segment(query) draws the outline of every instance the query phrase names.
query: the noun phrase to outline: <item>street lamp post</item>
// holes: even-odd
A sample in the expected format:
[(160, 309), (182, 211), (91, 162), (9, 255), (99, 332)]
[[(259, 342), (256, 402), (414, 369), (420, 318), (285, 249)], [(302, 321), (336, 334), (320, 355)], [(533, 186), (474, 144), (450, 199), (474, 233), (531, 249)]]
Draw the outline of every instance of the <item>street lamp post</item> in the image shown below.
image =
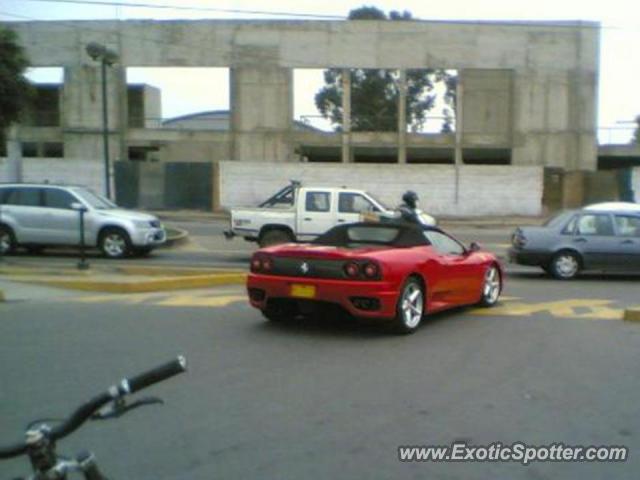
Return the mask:
[(102, 102), (103, 132), (104, 158), (105, 182), (105, 190), (107, 198), (111, 199), (111, 181), (110, 168), (109, 145), (108, 116), (107, 91), (107, 84), (106, 67), (112, 65), (118, 60), (118, 56), (115, 52), (96, 42), (91, 42), (86, 47), (86, 51), (93, 60), (101, 63)]

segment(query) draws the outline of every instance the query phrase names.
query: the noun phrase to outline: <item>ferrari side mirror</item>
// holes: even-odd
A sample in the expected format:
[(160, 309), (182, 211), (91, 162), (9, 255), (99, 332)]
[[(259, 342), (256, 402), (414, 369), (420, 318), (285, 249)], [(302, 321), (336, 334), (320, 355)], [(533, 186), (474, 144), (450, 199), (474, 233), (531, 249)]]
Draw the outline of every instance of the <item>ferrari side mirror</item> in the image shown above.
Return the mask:
[(482, 248), (480, 244), (476, 242), (472, 242), (469, 247), (469, 252), (476, 252), (481, 250)]

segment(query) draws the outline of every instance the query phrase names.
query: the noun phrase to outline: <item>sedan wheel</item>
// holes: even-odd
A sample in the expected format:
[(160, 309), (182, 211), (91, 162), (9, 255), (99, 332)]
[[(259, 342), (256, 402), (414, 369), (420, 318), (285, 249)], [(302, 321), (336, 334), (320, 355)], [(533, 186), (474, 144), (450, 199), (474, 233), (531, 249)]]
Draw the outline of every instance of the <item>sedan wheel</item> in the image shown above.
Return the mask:
[(580, 261), (576, 254), (571, 252), (565, 251), (567, 252), (560, 252), (553, 257), (550, 266), (551, 273), (555, 278), (565, 280), (574, 278), (580, 270)]
[(488, 307), (494, 306), (498, 301), (501, 291), (501, 282), (499, 270), (494, 265), (488, 268), (485, 274), (482, 290), (482, 297), (481, 295), (480, 305)]
[(415, 332), (421, 323), (424, 310), (424, 295), (422, 287), (416, 279), (409, 279), (403, 288), (397, 305), (395, 322), (398, 332), (407, 334)]

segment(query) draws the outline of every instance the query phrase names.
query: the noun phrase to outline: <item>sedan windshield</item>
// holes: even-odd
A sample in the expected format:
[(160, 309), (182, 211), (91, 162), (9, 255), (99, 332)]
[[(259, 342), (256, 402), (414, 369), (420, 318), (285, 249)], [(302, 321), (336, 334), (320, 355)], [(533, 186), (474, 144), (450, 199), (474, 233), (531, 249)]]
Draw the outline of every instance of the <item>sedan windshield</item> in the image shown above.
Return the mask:
[(106, 198), (96, 194), (89, 190), (82, 188), (74, 189), (74, 192), (84, 201), (90, 206), (95, 209), (99, 210), (112, 209), (117, 208), (117, 205), (112, 202)]

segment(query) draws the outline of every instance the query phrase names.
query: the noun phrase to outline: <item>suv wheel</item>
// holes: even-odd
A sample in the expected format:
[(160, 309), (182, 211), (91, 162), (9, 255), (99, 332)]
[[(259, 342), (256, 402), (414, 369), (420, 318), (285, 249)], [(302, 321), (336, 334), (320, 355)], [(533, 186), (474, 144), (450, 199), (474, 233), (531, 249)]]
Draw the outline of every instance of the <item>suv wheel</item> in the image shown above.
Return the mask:
[(4, 225), (0, 225), (0, 255), (4, 255), (13, 253), (15, 251), (16, 245), (15, 235), (14, 234), (10, 227)]
[(108, 228), (101, 233), (99, 241), (99, 248), (106, 257), (115, 259), (118, 258), (123, 258), (127, 256), (131, 250), (131, 242), (128, 234), (124, 230), (117, 228)]

